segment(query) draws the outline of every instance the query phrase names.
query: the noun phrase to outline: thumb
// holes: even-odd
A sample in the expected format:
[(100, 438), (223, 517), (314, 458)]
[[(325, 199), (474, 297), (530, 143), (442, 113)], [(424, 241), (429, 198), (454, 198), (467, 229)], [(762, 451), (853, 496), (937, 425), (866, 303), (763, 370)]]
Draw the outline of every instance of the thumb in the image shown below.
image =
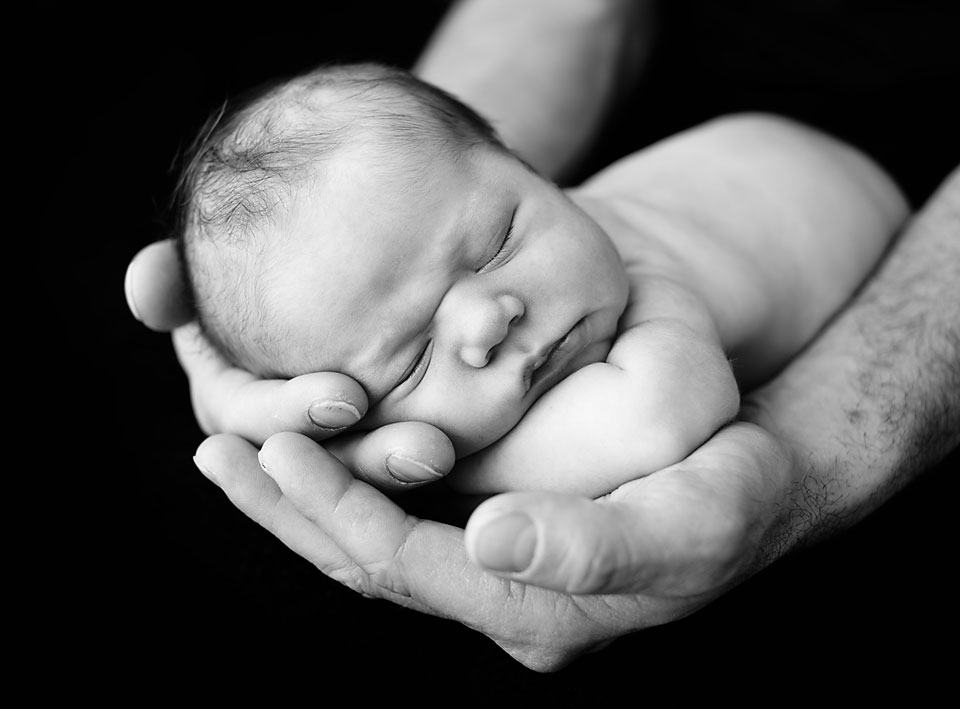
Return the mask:
[(195, 316), (187, 294), (187, 287), (183, 280), (173, 239), (165, 239), (146, 246), (137, 253), (128, 265), (124, 282), (125, 294), (129, 308), (134, 317), (153, 330), (167, 332), (187, 323)]
[(728, 559), (706, 529), (713, 525), (687, 524), (661, 506), (638, 504), (635, 498), (629, 501), (593, 500), (559, 494), (526, 492), (504, 494), (485, 501), (472, 514), (465, 531), (465, 543), (472, 561), (499, 576), (571, 594), (628, 593), (646, 592), (661, 595), (695, 595), (713, 590), (726, 576)]
[(631, 590), (634, 573), (638, 560), (631, 535), (633, 525), (626, 523), (617, 505), (599, 503), (589, 499), (558, 494), (521, 492), (503, 494), (486, 501), (475, 510), (465, 529), (465, 543), (470, 557), (477, 564), (498, 575), (567, 593), (607, 593)]

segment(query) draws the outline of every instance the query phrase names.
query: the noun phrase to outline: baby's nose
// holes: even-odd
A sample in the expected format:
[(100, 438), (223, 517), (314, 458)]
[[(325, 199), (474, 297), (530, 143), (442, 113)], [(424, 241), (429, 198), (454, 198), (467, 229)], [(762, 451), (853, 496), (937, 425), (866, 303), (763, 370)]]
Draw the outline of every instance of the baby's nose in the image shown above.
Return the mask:
[(496, 349), (506, 338), (512, 325), (524, 315), (525, 310), (522, 302), (513, 295), (504, 294), (492, 299), (472, 312), (472, 318), (468, 314), (469, 321), (463, 323), (463, 336), (460, 352), (461, 360), (473, 368), (483, 368), (488, 364)]

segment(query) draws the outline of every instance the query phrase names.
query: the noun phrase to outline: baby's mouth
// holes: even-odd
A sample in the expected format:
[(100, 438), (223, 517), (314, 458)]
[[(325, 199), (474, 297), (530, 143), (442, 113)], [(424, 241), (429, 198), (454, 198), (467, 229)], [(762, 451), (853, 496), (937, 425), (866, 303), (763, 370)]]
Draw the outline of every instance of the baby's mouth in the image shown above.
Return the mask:
[(581, 319), (562, 337), (540, 353), (536, 359), (524, 369), (524, 385), (527, 392), (539, 387), (542, 382), (548, 382), (547, 388), (551, 387), (559, 381), (561, 373), (574, 354), (582, 348), (585, 337), (584, 319)]

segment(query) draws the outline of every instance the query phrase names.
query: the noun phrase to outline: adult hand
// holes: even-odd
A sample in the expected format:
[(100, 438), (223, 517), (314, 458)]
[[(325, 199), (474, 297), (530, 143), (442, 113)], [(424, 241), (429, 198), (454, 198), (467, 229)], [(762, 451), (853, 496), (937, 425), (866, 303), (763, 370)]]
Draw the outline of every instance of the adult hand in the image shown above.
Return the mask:
[(745, 398), (742, 416), (763, 425), (741, 422), (726, 427), (681, 463), (629, 483), (598, 501), (540, 493), (509, 493), (487, 500), (474, 513), (464, 530), (412, 517), (372, 487), (354, 479), (337, 459), (311, 440), (296, 434), (279, 434), (267, 440), (261, 452), (235, 436), (208, 438), (197, 451), (198, 465), (222, 487), (234, 504), (327, 574), (359, 592), (462, 622), (486, 634), (526, 666), (543, 671), (559, 668), (583, 652), (617, 636), (686, 616), (792, 549), (817, 541), (858, 521), (959, 443), (960, 398), (956, 395), (960, 285), (955, 274), (960, 258), (960, 171), (955, 171), (910, 223), (867, 286), (810, 347), (769, 384)]
[(522, 664), (539, 671), (556, 670), (584, 652), (633, 631), (677, 619), (699, 609), (760, 566), (762, 544), (788, 483), (792, 463), (782, 447), (761, 428), (739, 422), (723, 430), (684, 462), (629, 483), (599, 501), (549, 493), (509, 493), (487, 500), (474, 513), (465, 529), (413, 517), (373, 487), (355, 479), (338, 460), (309, 438), (289, 432), (269, 437), (261, 451), (237, 436), (209, 437), (196, 452), (197, 465), (220, 486), (235, 505), (332, 578), (365, 595), (461, 622), (486, 634)]
[(198, 422), (204, 433), (230, 432), (258, 445), (279, 431), (296, 431), (317, 440), (328, 439), (327, 447), (359, 477), (386, 489), (398, 490), (440, 478), (451, 470), (455, 457), (452, 445), (445, 435), (430, 425), (418, 423), (393, 424), (367, 433), (347, 433), (366, 413), (368, 402), (363, 388), (349, 376), (334, 372), (311, 373), (289, 380), (265, 380), (229, 364), (203, 335), (187, 298), (173, 240), (155, 242), (141, 250), (129, 264), (125, 281), (126, 298), (134, 316), (152, 330), (171, 331), (176, 354), (189, 380), (192, 405)]

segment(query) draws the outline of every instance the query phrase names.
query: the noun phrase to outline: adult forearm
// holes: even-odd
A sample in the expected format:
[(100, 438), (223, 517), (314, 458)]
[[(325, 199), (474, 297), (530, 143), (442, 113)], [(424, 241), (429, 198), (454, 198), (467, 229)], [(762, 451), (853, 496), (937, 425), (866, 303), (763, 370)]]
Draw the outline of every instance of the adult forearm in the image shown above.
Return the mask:
[(652, 25), (649, 0), (464, 0), (456, 4), (433, 37), (413, 71), (454, 94), (492, 121), (506, 143), (542, 173), (559, 180), (587, 150), (613, 100), (634, 80), (647, 53)]
[(955, 171), (905, 230), (870, 281), (843, 313), (823, 332), (816, 342), (772, 383), (748, 398), (745, 413), (781, 437), (792, 451), (794, 463), (793, 487), (767, 540), (766, 562), (794, 548), (813, 543), (862, 519), (910, 481), (945, 456), (960, 440), (960, 171)]

